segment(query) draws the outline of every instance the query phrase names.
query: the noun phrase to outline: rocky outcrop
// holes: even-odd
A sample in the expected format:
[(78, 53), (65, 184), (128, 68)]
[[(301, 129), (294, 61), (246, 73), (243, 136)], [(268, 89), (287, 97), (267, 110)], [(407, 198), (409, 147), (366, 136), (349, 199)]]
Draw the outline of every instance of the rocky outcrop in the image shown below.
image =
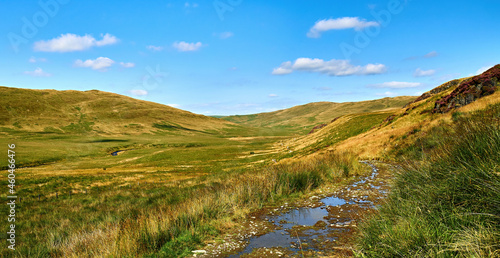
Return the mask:
[(500, 65), (497, 65), (481, 74), (465, 80), (460, 83), (451, 93), (436, 101), (432, 113), (446, 113), (453, 109), (469, 104), (482, 97), (493, 94), (498, 86), (500, 86)]
[(324, 127), (328, 125), (326, 124), (321, 124), (316, 126), (307, 134), (311, 134)]
[(428, 98), (433, 96), (444, 91), (448, 89), (456, 86), (460, 83), (460, 79), (456, 79), (451, 81), (450, 81), (441, 85), (440, 86), (435, 88), (430, 91), (424, 93), (416, 99), (413, 101), (407, 104), (402, 108), (405, 108), (409, 106), (409, 105)]
[(337, 117), (332, 120), (331, 121), (331, 122), (327, 124), (325, 123), (326, 124), (321, 124), (314, 127), (308, 134), (311, 134), (328, 125), (329, 124), (334, 122), (340, 118), (341, 117)]

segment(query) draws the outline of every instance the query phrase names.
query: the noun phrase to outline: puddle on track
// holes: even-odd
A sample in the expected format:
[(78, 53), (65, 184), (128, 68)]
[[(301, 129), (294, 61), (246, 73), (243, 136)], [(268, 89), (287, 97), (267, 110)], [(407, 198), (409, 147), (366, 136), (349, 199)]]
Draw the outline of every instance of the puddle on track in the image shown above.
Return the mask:
[(376, 166), (368, 162), (362, 162), (371, 166), (372, 174), (357, 181), (335, 192), (332, 196), (320, 199), (320, 203), (313, 207), (307, 207), (287, 209), (275, 209), (267, 212), (259, 217), (274, 224), (274, 231), (247, 239), (248, 244), (240, 253), (227, 256), (232, 258), (241, 257), (289, 257), (307, 255), (352, 255), (350, 244), (357, 227), (357, 223), (363, 214), (370, 210), (374, 209), (387, 194), (389, 189), (388, 183), (389, 173), (380, 174)]

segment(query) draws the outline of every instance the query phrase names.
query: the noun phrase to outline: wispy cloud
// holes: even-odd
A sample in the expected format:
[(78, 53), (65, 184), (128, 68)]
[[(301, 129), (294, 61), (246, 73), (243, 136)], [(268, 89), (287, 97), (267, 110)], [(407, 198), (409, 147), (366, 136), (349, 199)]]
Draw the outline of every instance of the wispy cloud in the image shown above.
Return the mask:
[(98, 47), (115, 44), (119, 41), (116, 37), (107, 33), (103, 35), (101, 35), (102, 39), (100, 40), (95, 39), (93, 36), (87, 34), (82, 36), (69, 33), (67, 34), (62, 34), (60, 37), (45, 41), (44, 40), (35, 42), (34, 45), (34, 51), (47, 52), (68, 52), (81, 51), (89, 49), (93, 47)]
[(129, 93), (135, 96), (144, 96), (148, 95), (148, 91), (140, 89), (136, 89), (134, 90), (130, 90)]
[(387, 91), (388, 92), (380, 93), (376, 93), (377, 97), (378, 96), (393, 97), (398, 95), (398, 94), (393, 92)]
[(178, 104), (165, 104), (168, 106), (175, 108), (179, 108), (182, 106)]
[(174, 42), (172, 46), (176, 49), (181, 52), (196, 51), (203, 46), (201, 42), (191, 43), (190, 43), (183, 41), (180, 42)]
[(323, 87), (319, 87), (313, 88), (320, 91), (329, 91), (333, 89), (330, 87), (325, 87), (327, 86)]
[(441, 83), (449, 81), (457, 78), (462, 77), (460, 73), (450, 73), (452, 74), (448, 74), (442, 75), (436, 78), (435, 78), (430, 79), (439, 83)]
[(493, 67), (494, 66), (486, 66), (479, 68), (476, 72), (476, 74), (481, 74)]
[(333, 19), (331, 18), (327, 20), (326, 19), (317, 21), (307, 34), (308, 37), (313, 38), (319, 38), (323, 32), (331, 30), (336, 30), (351, 29), (360, 30), (367, 27), (376, 26), (380, 26), (379, 22), (371, 21), (367, 21), (358, 17), (345, 17), (341, 18)]
[(106, 57), (100, 57), (98, 58), (93, 60), (89, 59), (85, 61), (83, 61), (79, 59), (75, 61), (74, 65), (77, 67), (86, 67), (90, 68), (94, 70), (105, 71), (116, 62), (111, 59)]
[(199, 5), (197, 3), (193, 3), (185, 2), (184, 7), (189, 8), (197, 8)]
[(227, 31), (228, 32), (214, 33), (213, 35), (221, 39), (226, 39), (230, 38), (234, 36), (234, 33)]
[(307, 58), (297, 58), (294, 62), (288, 61), (283, 63), (278, 67), (273, 69), (272, 75), (282, 75), (289, 74), (295, 71), (315, 72), (329, 75), (330, 76), (338, 76), (361, 75), (378, 74), (385, 73), (387, 69), (385, 65), (381, 64), (368, 64), (364, 66), (358, 66), (351, 64), (349, 60), (339, 60), (333, 59), (329, 61), (325, 61), (321, 59), (313, 58), (315, 59)]
[(388, 88), (395, 89), (408, 88), (412, 88), (422, 86), (422, 84), (421, 83), (413, 82), (408, 82), (390, 81), (392, 82), (387, 82), (376, 84), (369, 85), (369, 87), (376, 88)]
[(32, 56), (28, 61), (31, 63), (44, 62), (45, 62), (48, 60), (44, 58), (36, 58)]
[(417, 68), (414, 73), (414, 77), (426, 77), (434, 75), (436, 72), (437, 71), (432, 69), (428, 70), (423, 70), (419, 68)]
[(414, 60), (424, 58), (426, 59), (436, 57), (440, 54), (439, 53), (435, 51), (432, 51), (422, 56), (413, 56), (403, 59), (406, 60)]
[(164, 48), (161, 46), (148, 45), (146, 48), (149, 50), (154, 51), (162, 51)]
[(33, 71), (25, 71), (24, 74), (25, 74), (36, 77), (47, 77), (52, 76), (52, 74), (44, 72), (41, 68), (37, 67), (39, 68), (37, 68)]
[(434, 51), (433, 51), (431, 52), (430, 52), (423, 56), (425, 58), (430, 58), (435, 57), (439, 55), (438, 52)]
[(275, 98), (273, 97), (278, 97), (278, 95), (276, 94), (269, 94), (268, 97)]
[(124, 63), (126, 62), (120, 62), (120, 65), (125, 68), (131, 68), (135, 67), (135, 63), (130, 62)]

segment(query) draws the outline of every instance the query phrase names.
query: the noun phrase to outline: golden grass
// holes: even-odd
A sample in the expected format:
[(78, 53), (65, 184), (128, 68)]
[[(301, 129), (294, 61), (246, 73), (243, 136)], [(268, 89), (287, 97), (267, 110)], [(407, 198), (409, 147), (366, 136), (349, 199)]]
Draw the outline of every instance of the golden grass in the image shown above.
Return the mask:
[[(262, 207), (263, 204), (280, 200), (294, 193), (306, 192), (317, 187), (324, 182), (336, 183), (342, 180), (346, 175), (351, 176), (360, 173), (364, 168), (358, 163), (357, 158), (349, 153), (330, 154), (322, 157), (306, 157), (300, 161), (287, 161), (259, 170), (247, 170), (242, 173), (234, 173), (208, 177), (200, 181), (183, 181), (182, 188), (191, 185), (202, 184), (212, 187), (200, 188), (192, 192), (190, 197), (175, 205), (159, 199), (154, 207), (138, 211), (137, 217), (126, 217), (119, 220), (110, 215), (100, 222), (86, 226), (75, 224), (70, 218), (57, 221), (57, 227), (46, 229), (46, 241), (39, 243), (46, 246), (52, 256), (61, 257), (133, 257), (148, 254), (157, 254), (161, 256), (161, 247), (166, 243), (175, 239), (185, 232), (192, 234), (199, 234), (200, 230), (208, 226), (223, 230), (235, 225), (235, 220), (244, 218), (251, 210)], [(141, 175), (121, 177), (120, 181), (133, 181), (138, 178), (144, 179)], [(125, 190), (119, 190), (118, 192), (108, 193), (103, 198), (111, 198), (116, 194), (123, 194)], [(72, 212), (79, 212), (79, 207), (71, 206)], [(63, 230), (69, 235), (60, 235)], [(179, 181), (171, 182), (180, 186)], [(143, 198), (147, 198), (148, 194), (142, 194)], [(99, 202), (98, 198), (92, 202)], [(92, 220), (89, 216), (86, 220)]]
[[(451, 88), (437, 95), (425, 100), (420, 101), (412, 104), (406, 108), (402, 109), (395, 113), (396, 116), (401, 116), (407, 108), (416, 107), (409, 114), (398, 118), (395, 122), (380, 128), (373, 129), (367, 132), (351, 138), (331, 148), (342, 150), (349, 150), (359, 155), (361, 159), (378, 159), (386, 157), (387, 153), (397, 145), (405, 144), (405, 142), (412, 142), (421, 135), (425, 135), (429, 129), (441, 124), (451, 124), (453, 112), (471, 112), (484, 109), (488, 106), (500, 102), (500, 92), (498, 91), (491, 95), (482, 98), (468, 105), (459, 108), (455, 111), (444, 114), (420, 114), (422, 111), (431, 109), (434, 105), (434, 100), (443, 95), (449, 94), (455, 88)], [(415, 135), (410, 135), (414, 128), (420, 131)], [(414, 137), (403, 140), (404, 136)]]
[[(439, 99), (443, 96), (451, 93), (456, 87), (451, 87), (444, 91), (432, 94), (429, 98), (410, 104), (404, 108), (396, 109), (391, 109), (386, 111), (387, 117), (392, 114), (395, 118), (392, 123), (385, 123), (381, 120), (379, 125), (366, 132), (354, 136), (319, 151), (319, 153), (323, 153), (327, 150), (348, 151), (355, 153), (361, 159), (387, 159), (390, 151), (400, 145), (409, 144), (417, 139), (426, 135), (430, 129), (442, 124), (448, 124), (452, 122), (452, 116), (454, 112), (471, 112), (484, 109), (489, 105), (499, 103), (500, 101), (500, 92), (498, 91), (491, 95), (481, 98), (470, 104), (459, 108), (452, 112), (444, 114), (433, 114), (428, 111), (433, 109), (435, 101)], [(357, 115), (345, 115), (310, 135), (307, 135), (283, 141), (278, 146), (283, 153), (292, 150), (295, 152), (306, 149), (310, 146), (314, 145), (327, 137), (337, 135), (341, 133), (340, 129), (342, 125), (348, 124), (350, 120)], [(467, 78), (459, 79), (461, 81)]]
[(500, 239), (500, 233), (494, 229), (490, 227), (479, 226), (479, 227), (475, 229), (467, 228), (458, 234), (454, 242), (450, 244), (448, 250), (462, 253), (470, 255), (474, 257), (500, 257), (500, 243), (498, 243), (498, 239)]
[(464, 112), (470, 112), (480, 110), (487, 108), (487, 106), (495, 104), (500, 102), (500, 91), (496, 91), (495, 93), (484, 97), (479, 100), (462, 107), (458, 108), (457, 111)]

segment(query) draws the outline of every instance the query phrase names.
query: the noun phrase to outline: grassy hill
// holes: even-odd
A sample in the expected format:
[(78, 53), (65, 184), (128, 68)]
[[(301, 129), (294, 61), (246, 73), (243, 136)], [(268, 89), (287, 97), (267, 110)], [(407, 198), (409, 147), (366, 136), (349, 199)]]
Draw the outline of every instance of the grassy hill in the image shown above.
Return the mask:
[[(499, 157), (500, 135), (500, 64), (480, 75), (449, 82), (425, 94), (378, 128), (364, 135), (365, 141), (379, 136), (379, 143), (386, 142), (385, 148), (392, 150), (385, 152), (385, 157), (402, 161), (403, 168), (396, 174), (392, 189), (387, 201), (371, 219), (360, 225), (361, 233), (358, 242), (359, 256), (366, 257), (378, 256), (389, 257), (500, 257), (500, 161)], [(369, 149), (374, 147), (374, 140), (369, 140), (367, 144)], [(389, 139), (382, 137), (388, 133)]]
[(315, 129), (313, 133), (288, 140), (282, 142), (283, 148), (282, 152), (294, 151), (287, 156), (293, 156), (297, 154), (306, 155), (319, 151), (323, 152), (328, 150), (347, 151), (353, 152), (362, 159), (380, 158), (390, 160), (401, 155), (402, 146), (409, 146), (429, 135), (434, 135), (437, 126), (451, 123), (459, 117), (466, 113), (485, 109), (488, 105), (500, 102), (500, 92), (494, 89), (499, 86), (500, 70), (500, 64), (481, 74), (481, 75), (453, 80), (443, 84), (402, 105), (398, 108), (372, 112), (347, 114), (327, 123), (323, 127)]
[(414, 100), (417, 97), (405, 96), (388, 98), (367, 101), (338, 103), (328, 102), (318, 102), (297, 106), (287, 109), (272, 112), (247, 115), (241, 115), (222, 117), (224, 119), (236, 123), (254, 127), (264, 127), (285, 128), (294, 132), (307, 133), (315, 126), (321, 124), (328, 123), (339, 116), (351, 114), (371, 112), (397, 108), (400, 108), (409, 102)]
[(85, 133), (89, 132), (109, 134), (136, 134), (160, 131), (166, 131), (214, 133), (235, 125), (229, 122), (219, 119), (195, 114), (168, 106), (151, 102), (139, 100), (117, 94), (93, 90), (83, 92), (71, 90), (66, 91), (46, 90), (36, 90), (4, 87), (0, 87), (0, 125), (4, 132), (14, 130), (19, 131), (57, 133)]

